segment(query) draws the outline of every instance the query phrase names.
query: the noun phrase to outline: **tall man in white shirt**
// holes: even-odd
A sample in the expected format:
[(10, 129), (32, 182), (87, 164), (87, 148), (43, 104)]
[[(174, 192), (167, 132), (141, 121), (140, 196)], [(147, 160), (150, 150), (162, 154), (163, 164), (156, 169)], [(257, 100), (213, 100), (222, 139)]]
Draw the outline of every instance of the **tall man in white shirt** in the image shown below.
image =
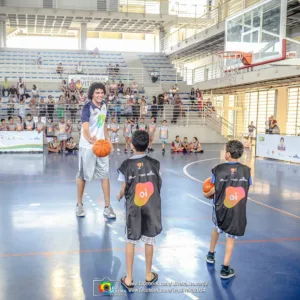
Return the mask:
[(85, 104), (82, 110), (81, 120), (82, 124), (79, 146), (79, 171), (77, 175), (77, 184), (78, 202), (76, 208), (76, 215), (81, 217), (85, 216), (82, 200), (86, 181), (90, 181), (94, 179), (101, 179), (105, 203), (105, 206), (103, 214), (107, 217), (112, 219), (117, 218), (110, 204), (110, 192), (109, 169), (109, 157), (97, 157), (93, 152), (93, 144), (100, 139), (105, 139), (110, 142), (109, 134), (105, 122), (107, 111), (105, 100), (106, 89), (104, 84), (95, 82), (91, 85), (88, 92), (88, 97), (89, 101)]

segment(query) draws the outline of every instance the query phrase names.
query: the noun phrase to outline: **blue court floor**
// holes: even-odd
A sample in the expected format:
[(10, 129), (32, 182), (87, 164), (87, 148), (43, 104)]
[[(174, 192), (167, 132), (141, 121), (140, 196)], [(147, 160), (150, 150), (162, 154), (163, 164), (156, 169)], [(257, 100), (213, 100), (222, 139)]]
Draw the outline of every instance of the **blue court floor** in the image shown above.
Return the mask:
[[(209, 246), (212, 224), (211, 219), (212, 209), (210, 200), (203, 198), (201, 182), (211, 175), (211, 168), (223, 161), (224, 145), (204, 145), (205, 153), (184, 155), (167, 153), (163, 156), (159, 148), (151, 155), (160, 161), (163, 182), (162, 201), (163, 233), (157, 237), (152, 269), (159, 274), (160, 285), (151, 292), (124, 293), (120, 296), (99, 296), (98, 284), (104, 277), (111, 281), (117, 293), (120, 278), (125, 275), (125, 238), (124, 202), (119, 203), (115, 198), (121, 184), (117, 181), (117, 169), (123, 160), (131, 155), (113, 153), (110, 157), (111, 201), (117, 215), (116, 221), (108, 221), (102, 216), (104, 202), (100, 183), (96, 181), (87, 184), (84, 199), (86, 218), (75, 217), (75, 206), (77, 201), (75, 177), (77, 170), (77, 154), (54, 154), (0, 154), (0, 197), (1, 201), (0, 218), (0, 300), (70, 300), (93, 299), (139, 299), (172, 300), (182, 299), (229, 300), (279, 300), (300, 299), (300, 166), (268, 160), (254, 159), (252, 151), (246, 150), (242, 162), (252, 167), (253, 186), (250, 191), (247, 210), (248, 222), (245, 236), (237, 239), (231, 264), (237, 275), (230, 280), (221, 280), (219, 274), (224, 255), (225, 237), (221, 236), (216, 249), (216, 263), (214, 267), (207, 265), (205, 259)], [(134, 281), (143, 283), (145, 278), (145, 265), (143, 244), (137, 245), (134, 266)]]

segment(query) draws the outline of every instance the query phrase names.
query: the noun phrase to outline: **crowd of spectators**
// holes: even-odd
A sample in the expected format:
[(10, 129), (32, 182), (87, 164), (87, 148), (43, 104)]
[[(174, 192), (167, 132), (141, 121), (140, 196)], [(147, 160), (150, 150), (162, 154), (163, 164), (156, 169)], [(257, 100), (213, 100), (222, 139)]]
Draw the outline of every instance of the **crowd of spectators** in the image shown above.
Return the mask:
[[(66, 116), (74, 125), (79, 118), (80, 112), (82, 107), (88, 99), (80, 80), (71, 79), (68, 84), (66, 80), (62, 80), (60, 88), (61, 94), (58, 99), (49, 94), (46, 99), (41, 96), (39, 88), (33, 84), (29, 90), (26, 83), (20, 77), (17, 84), (9, 84), (6, 77), (0, 86), (2, 96), (8, 97), (7, 106), (7, 116), (12, 116), (17, 115), (24, 119), (28, 111), (34, 117), (40, 116), (52, 119), (60, 119)], [(176, 124), (179, 117), (185, 118), (187, 107), (182, 100), (180, 96), (180, 91), (177, 84), (171, 86), (168, 92), (163, 92), (149, 99), (142, 95), (144, 91), (143, 86), (139, 86), (135, 81), (130, 84), (126, 85), (121, 81), (117, 82), (114, 80), (106, 83), (107, 94), (106, 95), (106, 102), (108, 106), (108, 113), (109, 117), (116, 117), (118, 124), (121, 119), (121, 114), (134, 120), (152, 115), (156, 118), (164, 115), (165, 105), (172, 105), (171, 115), (170, 114), (170, 107), (168, 110), (169, 118), (171, 117), (171, 123)], [(190, 104), (188, 109), (199, 112), (199, 116), (208, 115), (216, 111), (209, 99), (204, 102), (202, 92), (198, 89), (192, 88), (189, 96)], [(1, 96), (0, 97), (0, 107), (1, 105)]]

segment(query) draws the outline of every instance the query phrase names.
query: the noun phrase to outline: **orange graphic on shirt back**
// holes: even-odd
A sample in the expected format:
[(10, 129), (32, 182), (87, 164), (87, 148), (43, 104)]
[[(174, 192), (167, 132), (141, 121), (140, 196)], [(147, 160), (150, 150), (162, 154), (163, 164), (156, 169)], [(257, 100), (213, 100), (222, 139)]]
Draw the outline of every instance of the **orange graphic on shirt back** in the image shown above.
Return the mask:
[(224, 204), (227, 208), (231, 208), (237, 205), (245, 196), (245, 192), (244, 188), (240, 187), (227, 187), (226, 189), (226, 193), (225, 197)]
[(154, 191), (154, 187), (152, 182), (147, 182), (145, 183), (138, 183), (136, 186), (135, 192), (134, 203), (138, 206), (143, 206), (147, 203), (149, 199), (152, 195)]

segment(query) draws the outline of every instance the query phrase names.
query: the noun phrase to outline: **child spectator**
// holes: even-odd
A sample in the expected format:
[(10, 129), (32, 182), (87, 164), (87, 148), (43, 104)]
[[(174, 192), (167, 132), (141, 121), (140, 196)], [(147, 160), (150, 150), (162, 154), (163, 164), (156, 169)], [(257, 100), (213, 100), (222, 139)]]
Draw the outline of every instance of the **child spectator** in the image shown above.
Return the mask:
[(78, 81), (77, 79), (75, 87), (76, 88), (76, 92), (80, 93), (82, 90), (82, 85), (79, 79)]
[(171, 150), (173, 152), (183, 152), (183, 148), (184, 149), (181, 143), (180, 139), (181, 138), (177, 135), (175, 139), (172, 143)]
[(61, 152), (60, 143), (58, 141), (56, 136), (54, 136), (52, 141), (49, 142), (48, 148), (48, 152), (51, 153), (59, 153)]
[(118, 97), (116, 100), (115, 109), (115, 115), (117, 118), (118, 123), (120, 123), (121, 115), (121, 101)]
[(168, 131), (169, 131), (167, 126), (167, 122), (165, 119), (162, 123), (162, 127), (161, 125), (160, 128), (159, 135), (162, 142), (162, 152), (165, 153), (165, 146), (167, 143), (168, 135)]
[(38, 122), (36, 124), (36, 129), (40, 135), (41, 131), (42, 132), (44, 133), (44, 129), (45, 125), (43, 121), (42, 123), (41, 116), (38, 116)]
[(55, 102), (52, 96), (50, 94), (48, 97), (47, 110), (48, 114), (48, 118), (49, 118), (53, 120), (53, 116), (55, 107)]
[(70, 119), (68, 119), (66, 125), (67, 123), (66, 127), (66, 131), (67, 137), (68, 140), (71, 136), (72, 134), (72, 124)]
[[(130, 146), (132, 134), (132, 129), (134, 125), (134, 122), (128, 118), (127, 118), (125, 123), (124, 125), (124, 129), (125, 145), (125, 153), (129, 152), (128, 151), (128, 146)], [(131, 152), (133, 152), (132, 149)]]
[(238, 162), (239, 158), (242, 157), (244, 149), (243, 144), (239, 141), (233, 140), (226, 143), (226, 148), (225, 159), (227, 163), (220, 164), (212, 170), (212, 177), (211, 182), (216, 186), (211, 190), (203, 195), (208, 198), (214, 195), (213, 206), (213, 219), (214, 227), (212, 233), (210, 245), (210, 249), (206, 257), (207, 263), (214, 264), (215, 262), (215, 252), (214, 252), (220, 233), (226, 232), (226, 241), (224, 263), (221, 268), (220, 277), (224, 279), (227, 279), (235, 275), (234, 269), (230, 268), (230, 262), (234, 247), (235, 239), (239, 236), (243, 236), (245, 232), (247, 222), (246, 215), (246, 207), (249, 188), (252, 185), (251, 172), (250, 168)]
[(18, 116), (16, 122), (16, 130), (19, 131), (23, 131), (24, 129), (24, 124), (23, 120), (21, 116)]
[(117, 152), (118, 152), (122, 151), (119, 148), (119, 133), (118, 133), (120, 128), (118, 123), (117, 123), (115, 118), (114, 117), (111, 119), (111, 123), (108, 126), (108, 130), (110, 133), (111, 138), (111, 142), (113, 146), (113, 152), (114, 150), (114, 146), (116, 143)]
[(203, 149), (197, 137), (194, 137), (190, 145), (191, 152), (196, 153), (204, 153)]
[(183, 151), (185, 153), (189, 153), (191, 149), (190, 148), (190, 144), (188, 142), (188, 138), (186, 137), (184, 137), (184, 139), (182, 143)]
[(42, 98), (40, 99), (39, 110), (39, 114), (41, 117), (45, 117), (46, 115), (46, 106), (44, 98)]
[(254, 131), (256, 130), (256, 126), (255, 128), (254, 123), (252, 120), (251, 123), (248, 127), (248, 132), (250, 139), (250, 143), (252, 146), (252, 142), (255, 138), (255, 134)]
[[(128, 291), (134, 287), (133, 280), (133, 265), (135, 246), (139, 241), (145, 243), (146, 277), (146, 284), (151, 285), (158, 280), (158, 274), (151, 271), (154, 247), (155, 241), (155, 237), (160, 234), (162, 230), (161, 213), (161, 198), (160, 193), (162, 182), (160, 175), (160, 162), (145, 155), (145, 152), (148, 147), (149, 141), (149, 136), (147, 132), (143, 131), (137, 131), (133, 134), (132, 145), (134, 152), (134, 156), (124, 161), (118, 170), (119, 172), (119, 179), (122, 183), (121, 190), (117, 196), (118, 200), (125, 196), (126, 214), (126, 234), (127, 232), (126, 249), (127, 275), (121, 278), (121, 283)], [(150, 174), (153, 176), (138, 176), (142, 174)], [(148, 189), (148, 194), (145, 193), (144, 189)]]
[(8, 127), (6, 123), (6, 120), (3, 118), (2, 120), (1, 118), (0, 131), (7, 131), (8, 129)]
[(8, 118), (8, 122), (9, 121), (7, 126), (9, 131), (15, 131), (16, 129), (16, 123), (15, 125), (14, 120), (12, 116), (9, 116)]
[(71, 98), (69, 108), (71, 116), (71, 119), (72, 123), (75, 123), (76, 121), (77, 108), (78, 102), (75, 96), (73, 95)]
[(21, 98), (19, 106), (19, 116), (23, 118), (21, 119), (25, 119), (26, 112), (26, 108), (25, 99), (24, 97), (22, 98)]
[(153, 115), (151, 118), (151, 122), (150, 122), (148, 127), (149, 131), (149, 145), (148, 152), (152, 152), (155, 150), (152, 147), (153, 142), (156, 130), (156, 119)]
[(71, 152), (76, 151), (79, 149), (76, 146), (76, 144), (73, 139), (73, 137), (71, 137), (67, 140), (66, 145), (66, 149), (69, 153)]
[(45, 128), (45, 132), (47, 141), (47, 143), (50, 143), (53, 139), (55, 132), (55, 124), (53, 123), (51, 118), (48, 118)]
[(61, 143), (61, 151), (65, 151), (66, 147), (66, 141), (68, 137), (67, 138), (67, 133), (66, 128), (67, 130), (67, 125), (63, 116), (60, 121), (59, 121), (57, 125), (57, 129), (59, 130), (59, 139)]
[(141, 117), (139, 122), (138, 122), (136, 126), (136, 130), (148, 131), (148, 127), (145, 123), (145, 118), (143, 117)]
[(27, 131), (31, 131), (35, 130), (35, 124), (31, 114), (29, 114), (31, 113), (27, 114), (25, 122), (25, 127), (23, 128)]

